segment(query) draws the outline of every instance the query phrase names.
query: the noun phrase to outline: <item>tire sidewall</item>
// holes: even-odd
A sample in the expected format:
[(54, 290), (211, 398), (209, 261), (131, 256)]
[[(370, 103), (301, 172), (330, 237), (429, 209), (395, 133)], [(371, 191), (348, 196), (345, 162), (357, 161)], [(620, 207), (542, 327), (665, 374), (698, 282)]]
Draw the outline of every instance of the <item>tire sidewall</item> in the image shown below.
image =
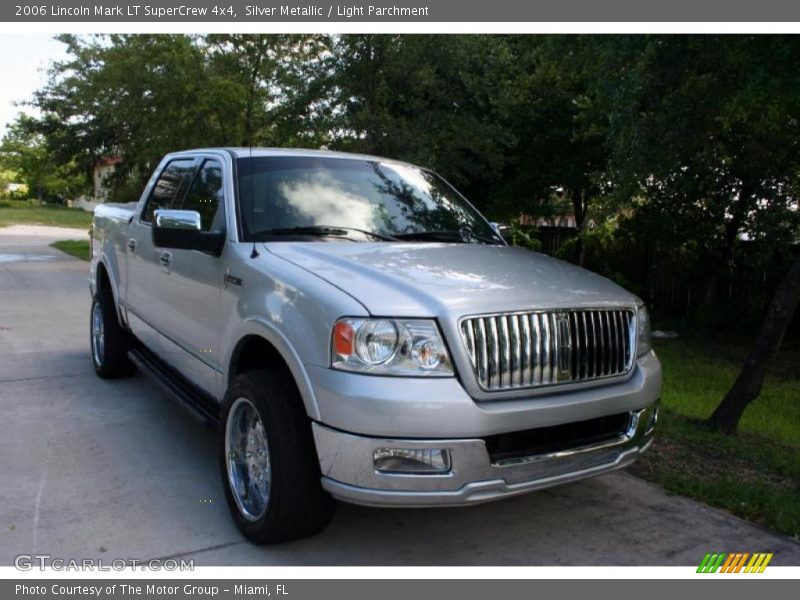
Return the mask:
[[(221, 470), (225, 495), (233, 517), (238, 527), (247, 535), (254, 535), (263, 528), (269, 527), (274, 519), (273, 515), (277, 512), (275, 488), (281, 484), (279, 470), (273, 467), (280, 459), (280, 451), (275, 440), (274, 421), (270, 412), (269, 402), (265, 401), (248, 386), (234, 384), (225, 396), (219, 430), (219, 442), (221, 450), (219, 453)], [(257, 412), (262, 423), (266, 437), (270, 463), (270, 491), (265, 514), (256, 520), (251, 520), (242, 515), (232, 491), (228, 471), (226, 434), (228, 422), (233, 404), (239, 398), (246, 398), (253, 406)]]
[[(93, 364), (96, 372), (101, 376), (105, 374), (105, 366), (108, 346), (107, 341), (107, 322), (106, 308), (100, 294), (96, 294), (93, 299), (90, 312), (90, 347)], [(94, 314), (97, 307), (100, 309), (103, 323), (103, 344), (104, 348), (103, 357), (103, 362), (99, 364), (96, 358), (94, 335)]]
[[(114, 296), (110, 290), (99, 290), (93, 298), (89, 316), (90, 334), (90, 349), (95, 370), (98, 376), (105, 379), (113, 379), (127, 377), (135, 373), (135, 367), (127, 355), (130, 343), (127, 332), (122, 328), (117, 314)], [(95, 357), (94, 346), (93, 321), (95, 308), (99, 307), (101, 313), (103, 326), (103, 352), (102, 363), (98, 363)]]

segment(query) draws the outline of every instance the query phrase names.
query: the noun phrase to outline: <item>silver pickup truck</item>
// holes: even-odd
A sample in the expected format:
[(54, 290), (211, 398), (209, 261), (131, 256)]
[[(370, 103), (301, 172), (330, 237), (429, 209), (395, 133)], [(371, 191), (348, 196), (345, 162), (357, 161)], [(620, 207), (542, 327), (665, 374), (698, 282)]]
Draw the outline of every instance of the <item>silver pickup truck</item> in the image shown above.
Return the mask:
[(178, 152), (164, 157), (136, 204), (102, 204), (95, 210), (92, 237), (90, 336), (95, 370), (103, 378), (125, 377), (141, 369), (201, 418), (219, 427), (219, 459), (225, 495), (240, 531), (255, 543), (275, 543), (318, 533), (331, 521), (335, 499), (366, 505), (411, 507), (472, 505), (600, 474), (631, 464), (650, 444), (658, 413), (662, 369), (651, 347), (648, 314), (640, 300), (605, 278), (547, 256), (508, 246), (495, 228), (447, 182), (433, 172), (406, 163), (368, 156), (307, 150), (216, 148)]

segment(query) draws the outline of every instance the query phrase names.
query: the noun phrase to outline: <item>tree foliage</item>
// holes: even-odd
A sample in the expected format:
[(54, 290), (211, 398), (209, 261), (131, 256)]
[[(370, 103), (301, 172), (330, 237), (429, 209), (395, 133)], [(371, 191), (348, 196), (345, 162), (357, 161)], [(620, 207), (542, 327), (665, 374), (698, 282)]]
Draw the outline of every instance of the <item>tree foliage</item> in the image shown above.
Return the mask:
[(87, 186), (85, 178), (77, 172), (75, 163), (71, 160), (64, 161), (59, 159), (45, 136), (37, 131), (37, 123), (30, 117), (22, 115), (10, 128), (0, 146), (0, 166), (14, 175), (15, 179), (24, 181), (30, 191), (40, 202), (49, 201), (63, 201), (74, 197), (84, 192)]
[[(613, 93), (608, 94), (610, 156), (621, 191), (630, 194), (632, 183), (648, 201), (644, 210), (657, 217), (668, 227), (680, 227), (688, 239), (701, 241), (708, 257), (728, 262), (737, 243), (744, 239), (762, 239), (767, 235), (775, 247), (784, 251), (797, 239), (800, 160), (800, 39), (790, 36), (668, 36), (662, 37), (610, 39), (602, 61), (607, 65), (606, 71), (619, 73)], [(619, 60), (624, 56), (631, 57), (621, 66)]]
[[(710, 426), (733, 433), (746, 406), (759, 395), (768, 367), (780, 345), (800, 299), (800, 257), (795, 246), (800, 239), (800, 212), (798, 208), (800, 183), (800, 41), (795, 37), (771, 36), (670, 36), (646, 38), (644, 44), (625, 38), (612, 41), (603, 58), (609, 63), (629, 54), (631, 58), (618, 73), (616, 91), (608, 105), (610, 120), (610, 159), (624, 191), (629, 183), (638, 186), (647, 202), (641, 208), (642, 217), (654, 218), (672, 228), (672, 240), (683, 240), (695, 246), (714, 269), (707, 272), (706, 305), (716, 308), (719, 286), (732, 284), (734, 254), (746, 241), (775, 260), (791, 264), (768, 305), (756, 341), (737, 381), (709, 420)], [(632, 43), (637, 44), (637, 53), (619, 51)]]

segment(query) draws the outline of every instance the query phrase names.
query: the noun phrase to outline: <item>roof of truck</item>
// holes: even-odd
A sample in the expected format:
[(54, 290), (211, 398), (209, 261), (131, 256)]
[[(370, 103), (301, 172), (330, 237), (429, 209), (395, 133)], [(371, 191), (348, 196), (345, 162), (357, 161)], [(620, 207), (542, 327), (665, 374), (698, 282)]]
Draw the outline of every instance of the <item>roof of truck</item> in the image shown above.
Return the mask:
[(196, 148), (175, 152), (175, 154), (184, 153), (219, 151), (223, 151), (232, 153), (238, 158), (281, 156), (312, 157), (326, 157), (331, 158), (354, 159), (373, 161), (389, 162), (401, 164), (411, 164), (404, 161), (371, 155), (323, 150), (295, 148), (249, 147), (208, 147), (206, 148)]

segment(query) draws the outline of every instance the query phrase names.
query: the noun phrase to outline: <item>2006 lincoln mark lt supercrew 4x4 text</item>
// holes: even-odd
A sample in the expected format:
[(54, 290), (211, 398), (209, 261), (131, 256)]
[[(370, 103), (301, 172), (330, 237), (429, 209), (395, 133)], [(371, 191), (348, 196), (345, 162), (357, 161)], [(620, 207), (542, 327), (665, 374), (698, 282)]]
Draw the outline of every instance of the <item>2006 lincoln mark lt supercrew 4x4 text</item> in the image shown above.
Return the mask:
[(95, 370), (103, 378), (123, 377), (141, 368), (206, 421), (219, 424), (219, 458), (226, 498), (238, 527), (255, 543), (272, 543), (314, 534), (330, 523), (335, 499), (367, 505), (412, 507), (472, 505), (600, 474), (631, 464), (649, 445), (657, 418), (662, 369), (651, 347), (648, 314), (639, 299), (608, 280), (570, 264), (506, 244), (492, 225), (438, 174), (409, 164), (375, 157), (305, 150), (216, 148), (178, 152), (163, 158), (137, 204), (99, 205), (94, 214), (91, 273), (91, 345)]

